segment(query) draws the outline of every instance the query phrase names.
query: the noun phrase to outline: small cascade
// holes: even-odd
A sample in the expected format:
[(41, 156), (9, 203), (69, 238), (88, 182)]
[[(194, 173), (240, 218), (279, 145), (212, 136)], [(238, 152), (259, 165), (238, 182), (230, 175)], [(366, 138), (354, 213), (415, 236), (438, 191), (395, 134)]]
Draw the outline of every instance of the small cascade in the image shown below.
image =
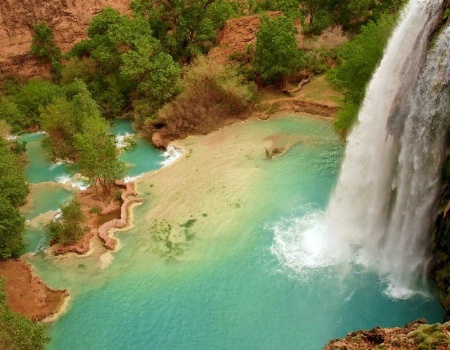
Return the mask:
[(363, 106), (359, 114), (357, 124), (349, 137), (344, 160), (335, 193), (330, 202), (326, 217), (326, 225), (332, 232), (333, 247), (343, 256), (348, 257), (351, 253), (357, 262), (375, 271), (390, 284), (387, 293), (394, 297), (406, 297), (415, 291), (424, 290), (427, 264), (429, 259), (428, 236), (432, 222), (432, 214), (438, 192), (440, 175), (449, 123), (448, 87), (450, 54), (447, 30), (441, 36), (434, 49), (427, 54), (429, 40), (437, 24), (441, 11), (441, 2), (435, 1), (411, 0), (407, 6), (386, 50), (384, 57), (368, 88)]

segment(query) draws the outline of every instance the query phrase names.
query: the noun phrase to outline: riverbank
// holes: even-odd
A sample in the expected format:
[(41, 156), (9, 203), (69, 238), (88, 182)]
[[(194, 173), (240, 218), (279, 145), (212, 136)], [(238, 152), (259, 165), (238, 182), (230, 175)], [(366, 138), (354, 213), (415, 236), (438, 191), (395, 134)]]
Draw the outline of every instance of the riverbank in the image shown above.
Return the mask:
[(5, 291), (7, 295), (7, 301), (11, 310), (24, 315), (35, 321), (44, 321), (59, 313), (62, 307), (69, 297), (68, 290), (59, 290), (50, 288), (44, 283), (42, 279), (34, 275), (32, 267), (25, 261), (25, 257), (19, 260), (14, 260), (0, 261), (0, 276), (4, 278), (5, 286)]

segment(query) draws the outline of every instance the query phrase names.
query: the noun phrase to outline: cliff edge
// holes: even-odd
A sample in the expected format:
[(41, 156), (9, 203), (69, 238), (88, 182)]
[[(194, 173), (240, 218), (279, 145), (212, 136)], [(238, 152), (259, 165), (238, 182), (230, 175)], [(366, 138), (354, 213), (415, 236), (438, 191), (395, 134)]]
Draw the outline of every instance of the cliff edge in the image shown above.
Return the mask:
[(27, 77), (45, 74), (48, 69), (38, 64), (29, 53), (31, 47), (33, 26), (40, 22), (44, 22), (53, 28), (56, 43), (64, 52), (81, 40), (86, 37), (88, 25), (92, 17), (100, 12), (107, 6), (117, 9), (123, 13), (128, 13), (130, 0), (1, 0), (0, 5), (0, 74), (15, 74)]

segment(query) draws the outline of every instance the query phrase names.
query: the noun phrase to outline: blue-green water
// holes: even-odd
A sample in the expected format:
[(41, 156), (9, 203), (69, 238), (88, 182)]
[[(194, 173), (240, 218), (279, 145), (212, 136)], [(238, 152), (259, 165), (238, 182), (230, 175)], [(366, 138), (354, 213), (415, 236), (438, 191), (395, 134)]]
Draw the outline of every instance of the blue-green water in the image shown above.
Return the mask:
[[(45, 182), (66, 182), (78, 171), (74, 164), (59, 162), (54, 164), (50, 158), (47, 150), (43, 147), (42, 142), (45, 137), (43, 133), (22, 134), (17, 140), (27, 142), (26, 147), (26, 151), (29, 162), (26, 171), (28, 181), (33, 184)], [(130, 177), (134, 177), (149, 171), (157, 169), (161, 167), (161, 163), (164, 159), (162, 156), (162, 152), (154, 148), (146, 141), (137, 136), (135, 146), (127, 150), (121, 152), (119, 159), (123, 161), (128, 165), (126, 175)], [(117, 136), (122, 135), (135, 133), (130, 121), (118, 121), (111, 128), (111, 132)]]
[[(337, 266), (324, 268), (303, 267), (302, 271), (292, 270), (279, 261), (272, 251), (276, 229), (283, 229), (284, 223), (301, 218), (312, 211), (319, 212), (325, 208), (335, 182), (343, 148), (333, 133), (331, 125), (319, 119), (292, 117), (264, 121), (254, 121), (229, 127), (218, 136), (210, 135), (197, 140), (187, 140), (184, 145), (190, 155), (178, 163), (144, 179), (137, 187), (146, 202), (134, 210), (134, 228), (120, 234), (121, 248), (108, 268), (102, 270), (95, 256), (71, 261), (50, 260), (38, 255), (33, 261), (37, 270), (51, 286), (70, 289), (73, 299), (67, 313), (51, 326), (51, 349), (293, 349), (312, 350), (321, 349), (328, 340), (342, 336), (353, 330), (378, 326), (398, 326), (422, 317), (434, 323), (442, 319), (443, 313), (437, 300), (418, 297), (405, 300), (392, 300), (383, 293), (384, 285), (377, 277), (356, 267)], [(294, 134), (301, 141), (283, 155), (271, 160), (265, 158), (266, 136)], [(164, 220), (172, 225), (172, 240), (163, 240), (155, 224)], [(190, 238), (185, 240), (178, 238), (187, 232)]]
[(47, 151), (42, 145), (42, 141), (45, 137), (45, 134), (41, 133), (34, 133), (30, 134), (25, 134), (19, 137), (19, 141), (26, 141), (26, 153), (29, 161), (26, 170), (28, 181), (33, 184), (45, 182), (55, 182), (67, 180), (67, 179), (75, 174), (76, 169), (73, 164), (65, 163), (52, 163)]
[[(55, 163), (51, 161), (47, 151), (42, 144), (45, 134), (41, 133), (31, 133), (22, 135), (17, 140), (26, 142), (26, 151), (28, 158), (28, 164), (26, 170), (27, 177), (29, 182), (34, 185), (49, 182), (55, 182), (64, 183), (70, 180), (74, 176), (77, 171), (77, 167), (73, 164), (67, 163)], [(27, 220), (31, 220), (49, 211), (55, 211), (63, 205), (66, 200), (72, 196), (72, 193), (63, 187), (48, 184), (48, 186), (33, 186), (31, 194), (27, 198), (28, 203), (23, 212)], [(155, 149), (147, 142), (139, 138), (135, 138), (136, 146), (121, 152), (119, 158), (127, 164), (127, 176), (134, 177), (149, 171), (157, 169), (161, 167), (161, 163), (164, 159), (161, 151)], [(48, 241), (43, 221), (32, 225), (27, 224), (26, 228), (25, 241), (26, 248), (24, 252), (35, 252), (48, 246)], [(121, 121), (114, 124), (111, 128), (111, 132), (117, 135), (132, 134), (135, 132), (129, 121)]]

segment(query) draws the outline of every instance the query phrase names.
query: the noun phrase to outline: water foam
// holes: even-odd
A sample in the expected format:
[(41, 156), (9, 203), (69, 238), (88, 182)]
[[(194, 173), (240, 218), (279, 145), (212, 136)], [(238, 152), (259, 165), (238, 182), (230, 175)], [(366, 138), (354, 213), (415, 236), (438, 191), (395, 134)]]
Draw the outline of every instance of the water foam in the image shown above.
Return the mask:
[(122, 149), (123, 148), (127, 147), (127, 139), (134, 136), (136, 134), (134, 134), (126, 132), (125, 133), (116, 135), (115, 140), (116, 148)]
[(161, 156), (165, 159), (159, 163), (162, 165), (160, 166), (165, 167), (175, 162), (175, 161), (181, 157), (183, 153), (181, 148), (179, 148), (172, 144), (168, 144), (166, 151)]

